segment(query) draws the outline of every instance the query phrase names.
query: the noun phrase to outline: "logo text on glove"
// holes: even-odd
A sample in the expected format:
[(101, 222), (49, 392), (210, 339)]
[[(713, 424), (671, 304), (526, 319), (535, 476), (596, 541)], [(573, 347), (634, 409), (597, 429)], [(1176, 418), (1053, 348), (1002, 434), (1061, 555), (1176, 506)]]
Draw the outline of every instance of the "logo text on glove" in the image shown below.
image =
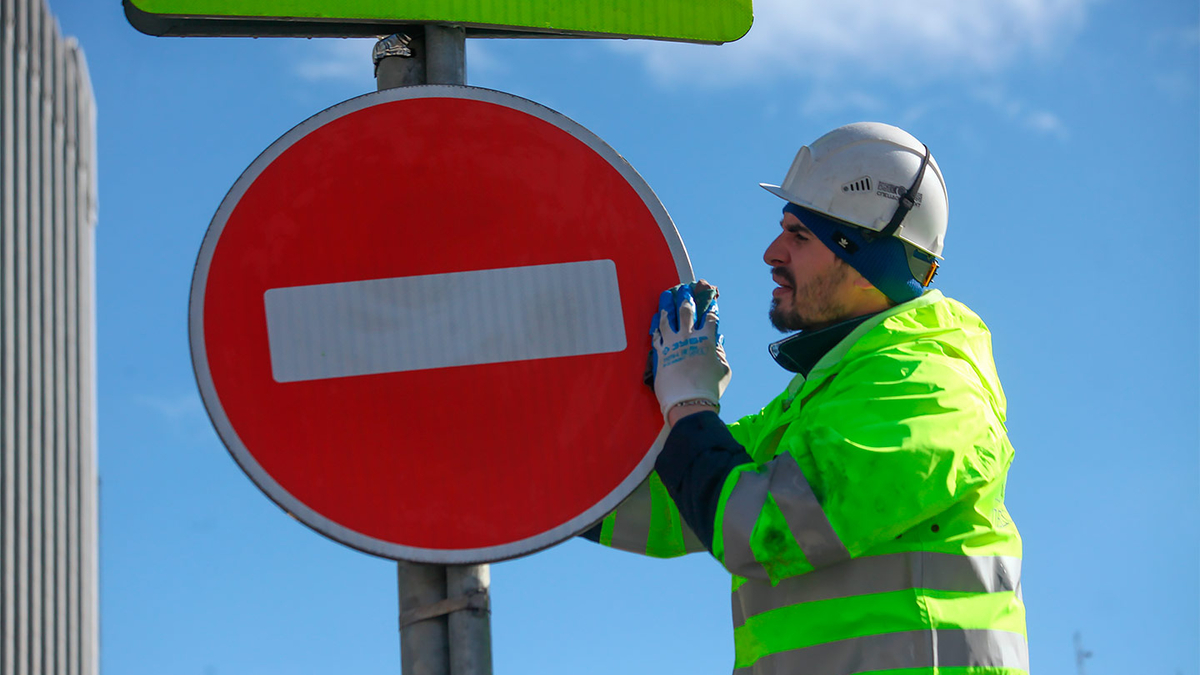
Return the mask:
[(662, 349), (662, 365), (669, 365), (678, 363), (689, 357), (706, 354), (708, 350), (708, 344), (703, 344), (709, 341), (709, 336), (698, 336), (680, 340), (670, 345), (664, 345)]

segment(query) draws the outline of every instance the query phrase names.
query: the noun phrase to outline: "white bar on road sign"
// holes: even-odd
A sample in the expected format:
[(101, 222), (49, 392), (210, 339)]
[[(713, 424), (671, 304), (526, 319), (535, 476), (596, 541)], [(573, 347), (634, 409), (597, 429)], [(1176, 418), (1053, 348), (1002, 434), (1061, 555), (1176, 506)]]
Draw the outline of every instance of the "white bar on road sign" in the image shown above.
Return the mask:
[(264, 295), (273, 378), (280, 383), (624, 351), (626, 343), (615, 264), (612, 260), (588, 261), (269, 289)]

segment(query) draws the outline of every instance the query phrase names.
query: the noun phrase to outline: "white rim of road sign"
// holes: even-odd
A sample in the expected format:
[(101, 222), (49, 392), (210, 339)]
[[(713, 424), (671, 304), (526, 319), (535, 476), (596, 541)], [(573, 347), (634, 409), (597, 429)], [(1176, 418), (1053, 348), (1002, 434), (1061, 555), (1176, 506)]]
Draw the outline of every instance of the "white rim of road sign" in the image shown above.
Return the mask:
[(531, 537), (501, 545), (468, 549), (433, 549), (414, 547), (381, 540), (351, 529), (320, 514), (288, 492), (264, 470), (242, 442), (225, 413), (211, 377), (204, 338), (203, 309), (211, 258), (228, 219), (250, 186), (273, 161), (301, 139), (330, 122), (372, 106), (409, 99), (444, 98), (472, 100), (495, 104), (531, 115), (566, 132), (604, 158), (633, 187), (658, 224), (674, 260), (680, 280), (694, 279), (686, 249), (666, 210), (646, 182), (621, 155), (593, 133), (567, 117), (538, 103), (499, 91), (461, 85), (417, 85), (369, 93), (325, 109), (285, 133), (258, 156), (235, 182), (213, 217), (198, 254), (191, 287), (189, 307), (189, 336), (195, 377), (207, 411), (216, 431), (239, 466), (270, 499), (299, 521), (322, 534), (355, 549), (386, 558), (437, 564), (466, 564), (497, 561), (529, 554), (566, 540), (594, 524), (619, 505), (649, 475), (669, 429), (664, 427), (631, 474), (595, 505), (561, 525)]

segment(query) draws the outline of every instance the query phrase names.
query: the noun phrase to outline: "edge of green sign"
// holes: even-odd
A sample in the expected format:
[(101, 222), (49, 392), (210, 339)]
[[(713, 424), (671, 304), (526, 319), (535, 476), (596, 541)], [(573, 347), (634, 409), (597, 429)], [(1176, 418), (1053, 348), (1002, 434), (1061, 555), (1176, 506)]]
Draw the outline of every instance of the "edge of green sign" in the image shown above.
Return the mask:
[[(241, 10), (231, 9), (229, 1), (213, 0), (122, 0), (127, 19), (135, 29), (154, 36), (295, 37), (365, 37), (386, 35), (405, 25), (434, 23), (464, 26), (473, 37), (564, 37), (644, 39), (715, 44), (735, 41), (748, 33), (753, 21), (751, 0), (724, 0), (707, 13), (695, 11), (695, 0), (660, 0), (659, 6), (666, 6), (657, 16), (649, 16), (643, 0), (608, 0), (601, 9), (591, 2), (551, 0), (512, 0), (490, 13), (479, 8), (482, 2), (438, 2), (438, 11), (408, 11), (402, 16), (393, 10), (380, 9), (387, 0), (348, 0), (326, 4), (321, 12), (303, 9), (304, 0), (252, 0), (240, 3)], [(271, 8), (291, 10), (287, 15), (249, 14), (252, 10), (261, 12)]]

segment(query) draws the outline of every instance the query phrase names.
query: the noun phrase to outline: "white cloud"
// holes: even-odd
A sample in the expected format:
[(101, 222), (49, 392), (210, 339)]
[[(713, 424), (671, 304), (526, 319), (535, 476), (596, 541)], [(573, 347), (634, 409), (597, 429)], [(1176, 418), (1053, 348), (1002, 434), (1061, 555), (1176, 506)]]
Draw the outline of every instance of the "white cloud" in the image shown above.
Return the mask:
[(493, 47), (489, 44), (490, 40), (478, 39), (468, 39), (466, 43), (466, 62), (468, 82), (475, 76), (480, 74), (491, 75), (508, 74), (508, 67), (496, 55)]
[[(322, 39), (305, 42), (303, 52), (297, 52), (294, 68), (295, 75), (309, 82), (342, 83), (374, 86), (373, 75), (372, 50), (377, 40), (371, 39)], [(473, 39), (466, 42), (466, 59), (468, 76), (483, 74), (490, 75), (507, 73), (506, 65), (495, 55), (495, 51), (485, 40)]]
[(311, 41), (311, 48), (306, 49), (295, 65), (295, 71), (302, 79), (312, 82), (332, 81), (357, 82), (373, 79), (372, 50), (376, 40), (372, 39), (324, 39)]
[(1045, 110), (1031, 108), (1025, 102), (1010, 95), (1004, 88), (997, 86), (977, 87), (973, 92), (974, 98), (990, 107), (1004, 117), (1036, 132), (1054, 137), (1059, 140), (1065, 140), (1069, 137), (1068, 129), (1059, 117), (1053, 113)]
[(154, 396), (146, 395), (137, 396), (134, 400), (140, 406), (151, 410), (163, 426), (176, 436), (194, 440), (208, 440), (212, 438), (212, 430), (202, 401), (198, 392), (193, 391), (172, 395), (167, 394)]
[(1080, 29), (1090, 0), (856, 0), (848, 3), (825, 0), (755, 0), (755, 23), (746, 38), (717, 48), (646, 41), (617, 42), (616, 49), (640, 56), (653, 74), (667, 83), (683, 80), (713, 84), (795, 77), (829, 80), (884, 76), (900, 86), (915, 85), (946, 76), (996, 73), (1022, 57), (1044, 54)]
[(1200, 45), (1200, 24), (1184, 26), (1177, 26), (1157, 31), (1150, 35), (1148, 42), (1151, 50), (1156, 52), (1193, 51)]
[(1197, 88), (1197, 84), (1192, 73), (1176, 71), (1178, 72), (1162, 73), (1154, 75), (1151, 80), (1155, 88), (1161, 93), (1174, 100), (1183, 100), (1194, 95)]
[(165, 419), (173, 422), (189, 418), (203, 417), (204, 407), (198, 393), (188, 392), (188, 393), (171, 396), (140, 396), (136, 398), (139, 404), (150, 408)]
[(1194, 96), (1197, 89), (1197, 84), (1194, 68), (1197, 49), (1200, 45), (1200, 24), (1159, 30), (1149, 37), (1149, 52), (1157, 64), (1160, 71), (1151, 77), (1151, 82), (1160, 93), (1171, 99), (1178, 101)]
[(937, 109), (943, 102), (935, 99), (924, 98), (919, 101), (911, 104), (897, 115), (897, 123), (903, 128), (907, 128)]
[(883, 102), (877, 97), (861, 91), (853, 90), (839, 91), (827, 87), (819, 86), (809, 93), (801, 106), (802, 112), (808, 116), (815, 116), (853, 111), (867, 113), (873, 113), (883, 108)]
[(1028, 127), (1036, 131), (1053, 136), (1060, 140), (1064, 140), (1068, 137), (1067, 129), (1059, 117), (1047, 111), (1033, 111), (1024, 116), (1023, 121)]

